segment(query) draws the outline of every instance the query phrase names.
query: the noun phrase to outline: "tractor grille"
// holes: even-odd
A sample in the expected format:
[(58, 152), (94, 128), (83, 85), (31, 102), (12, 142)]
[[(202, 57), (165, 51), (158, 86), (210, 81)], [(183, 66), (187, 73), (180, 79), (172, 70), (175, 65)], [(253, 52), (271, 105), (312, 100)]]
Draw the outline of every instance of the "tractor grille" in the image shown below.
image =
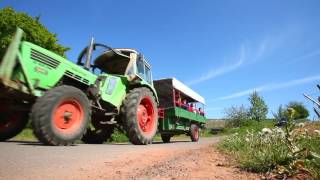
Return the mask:
[(80, 76), (73, 73), (67, 70), (65, 73), (65, 75), (69, 77), (79, 81), (84, 82), (84, 83), (89, 85), (89, 80), (85, 79)]
[(48, 66), (52, 68), (57, 68), (57, 66), (61, 63), (55, 59), (53, 59), (53, 58), (42, 53), (34, 49), (31, 49), (31, 57), (32, 59), (37, 61)]

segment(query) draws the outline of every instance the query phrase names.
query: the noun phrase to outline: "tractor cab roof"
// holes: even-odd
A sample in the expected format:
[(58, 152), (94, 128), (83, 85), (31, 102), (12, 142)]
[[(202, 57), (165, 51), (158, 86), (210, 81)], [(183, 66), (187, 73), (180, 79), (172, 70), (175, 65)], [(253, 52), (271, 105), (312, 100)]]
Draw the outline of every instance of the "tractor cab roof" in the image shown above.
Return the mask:
[[(94, 66), (99, 68), (106, 72), (113, 74), (124, 74), (130, 61), (130, 55), (131, 53), (135, 53), (138, 57), (142, 56), (143, 57), (141, 53), (140, 53), (134, 49), (124, 48), (113, 48), (104, 52), (96, 58), (94, 59), (93, 64)], [(150, 66), (146, 60), (144, 59), (145, 64), (150, 68)]]

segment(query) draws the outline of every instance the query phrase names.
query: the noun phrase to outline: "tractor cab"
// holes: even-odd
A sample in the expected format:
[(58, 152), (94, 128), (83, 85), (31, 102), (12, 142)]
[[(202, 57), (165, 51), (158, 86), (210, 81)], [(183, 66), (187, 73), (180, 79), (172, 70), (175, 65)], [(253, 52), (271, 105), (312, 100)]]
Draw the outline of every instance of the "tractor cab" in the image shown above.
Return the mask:
[(86, 69), (91, 71), (95, 74), (99, 75), (104, 73), (108, 74), (126, 76), (130, 82), (134, 82), (137, 80), (143, 80), (152, 85), (152, 75), (150, 66), (147, 61), (142, 54), (133, 49), (123, 48), (112, 48), (106, 45), (91, 42), (90, 46), (83, 49), (78, 58), (77, 64), (82, 66)]

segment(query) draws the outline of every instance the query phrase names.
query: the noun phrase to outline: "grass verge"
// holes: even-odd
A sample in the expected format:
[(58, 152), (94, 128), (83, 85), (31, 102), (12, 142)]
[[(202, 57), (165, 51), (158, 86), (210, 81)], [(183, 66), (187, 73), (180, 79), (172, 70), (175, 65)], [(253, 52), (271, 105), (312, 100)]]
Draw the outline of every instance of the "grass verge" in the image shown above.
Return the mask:
[(224, 152), (234, 157), (242, 168), (253, 172), (266, 173), (277, 178), (284, 178), (291, 176), (302, 175), (307, 178), (311, 178), (320, 179), (320, 148), (319, 150), (320, 142), (320, 122), (307, 122), (298, 126), (294, 122), (288, 123), (287, 127), (279, 128), (271, 126), (270, 122), (257, 122), (247, 126), (235, 129), (227, 129), (225, 133), (234, 133), (219, 144), (218, 148)]

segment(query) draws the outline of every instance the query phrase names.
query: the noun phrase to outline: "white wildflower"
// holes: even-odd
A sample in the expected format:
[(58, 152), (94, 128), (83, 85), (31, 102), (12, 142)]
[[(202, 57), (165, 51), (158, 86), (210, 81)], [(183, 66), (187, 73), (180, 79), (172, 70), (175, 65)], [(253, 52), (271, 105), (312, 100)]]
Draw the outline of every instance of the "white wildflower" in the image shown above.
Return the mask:
[(304, 123), (300, 123), (299, 122), (298, 127), (302, 128), (306, 125)]
[(249, 138), (245, 138), (245, 140), (246, 142), (250, 142), (250, 139)]
[(263, 128), (262, 131), (264, 134), (271, 134), (272, 132), (273, 131), (269, 128)]

